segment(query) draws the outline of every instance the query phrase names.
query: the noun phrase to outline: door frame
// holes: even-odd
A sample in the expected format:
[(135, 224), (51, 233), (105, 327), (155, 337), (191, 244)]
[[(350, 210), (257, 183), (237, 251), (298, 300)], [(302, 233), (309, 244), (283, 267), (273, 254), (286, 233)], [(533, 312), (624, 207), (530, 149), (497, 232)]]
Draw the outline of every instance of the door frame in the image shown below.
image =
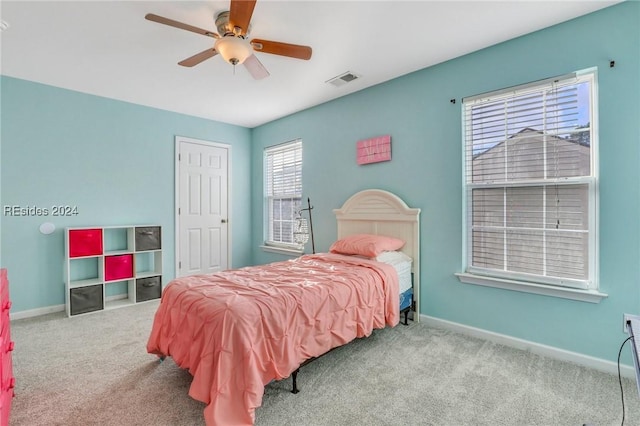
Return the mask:
[(180, 230), (179, 226), (180, 220), (179, 210), (180, 206), (180, 161), (179, 157), (181, 143), (187, 143), (221, 148), (227, 150), (227, 220), (228, 224), (227, 229), (227, 269), (231, 267), (232, 263), (232, 222), (228, 219), (231, 218), (232, 205), (231, 202), (232, 197), (231, 192), (231, 162), (232, 146), (228, 144), (175, 135), (174, 174), (174, 183), (175, 187), (174, 192), (174, 229), (175, 239), (174, 256), (175, 278), (179, 278), (180, 246)]

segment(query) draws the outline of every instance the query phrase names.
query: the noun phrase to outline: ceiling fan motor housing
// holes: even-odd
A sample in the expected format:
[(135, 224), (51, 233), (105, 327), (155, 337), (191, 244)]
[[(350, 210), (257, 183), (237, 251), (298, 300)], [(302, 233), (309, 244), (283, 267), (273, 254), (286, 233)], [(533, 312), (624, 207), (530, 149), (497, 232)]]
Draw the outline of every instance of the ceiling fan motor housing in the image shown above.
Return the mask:
[(219, 12), (215, 18), (215, 24), (217, 28), (219, 34), (224, 36), (228, 35), (232, 35), (245, 38), (249, 32), (249, 28), (246, 29), (244, 37), (241, 34), (241, 28), (237, 27), (233, 27), (229, 19), (230, 15), (230, 11), (223, 11)]

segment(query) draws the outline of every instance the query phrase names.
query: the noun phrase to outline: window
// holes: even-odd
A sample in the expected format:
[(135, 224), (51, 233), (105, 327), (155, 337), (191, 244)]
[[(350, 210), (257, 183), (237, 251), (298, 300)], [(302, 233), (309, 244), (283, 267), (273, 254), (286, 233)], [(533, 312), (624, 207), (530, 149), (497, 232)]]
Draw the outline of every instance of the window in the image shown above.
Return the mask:
[(296, 140), (265, 149), (264, 154), (265, 194), (265, 208), (267, 222), (265, 240), (265, 245), (300, 250), (293, 238), (293, 225), (298, 213), (301, 209), (302, 191), (302, 140)]
[(591, 70), (465, 99), (463, 103), (465, 228), (466, 249), (465, 262), (467, 274), (500, 279), (504, 281), (586, 290), (596, 290), (596, 234), (597, 179), (595, 116), (595, 71)]

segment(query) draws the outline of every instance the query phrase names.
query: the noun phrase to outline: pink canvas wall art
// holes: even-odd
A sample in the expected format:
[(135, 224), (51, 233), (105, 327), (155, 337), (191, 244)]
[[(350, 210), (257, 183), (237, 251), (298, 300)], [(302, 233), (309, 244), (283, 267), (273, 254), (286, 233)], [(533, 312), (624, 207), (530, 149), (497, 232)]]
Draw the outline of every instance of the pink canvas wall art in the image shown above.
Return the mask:
[(385, 161), (391, 161), (391, 135), (385, 135), (358, 141), (356, 145), (357, 153), (357, 163), (360, 165)]

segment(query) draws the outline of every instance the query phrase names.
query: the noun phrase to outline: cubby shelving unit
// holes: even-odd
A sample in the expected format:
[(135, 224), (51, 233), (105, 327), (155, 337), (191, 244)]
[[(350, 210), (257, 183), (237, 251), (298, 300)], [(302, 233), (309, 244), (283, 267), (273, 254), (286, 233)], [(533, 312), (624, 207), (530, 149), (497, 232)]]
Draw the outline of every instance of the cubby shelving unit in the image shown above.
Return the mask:
[(111, 226), (66, 228), (65, 237), (65, 286), (66, 312), (69, 317), (133, 304), (160, 298), (162, 290), (162, 236), (161, 227), (157, 225), (132, 226)]

